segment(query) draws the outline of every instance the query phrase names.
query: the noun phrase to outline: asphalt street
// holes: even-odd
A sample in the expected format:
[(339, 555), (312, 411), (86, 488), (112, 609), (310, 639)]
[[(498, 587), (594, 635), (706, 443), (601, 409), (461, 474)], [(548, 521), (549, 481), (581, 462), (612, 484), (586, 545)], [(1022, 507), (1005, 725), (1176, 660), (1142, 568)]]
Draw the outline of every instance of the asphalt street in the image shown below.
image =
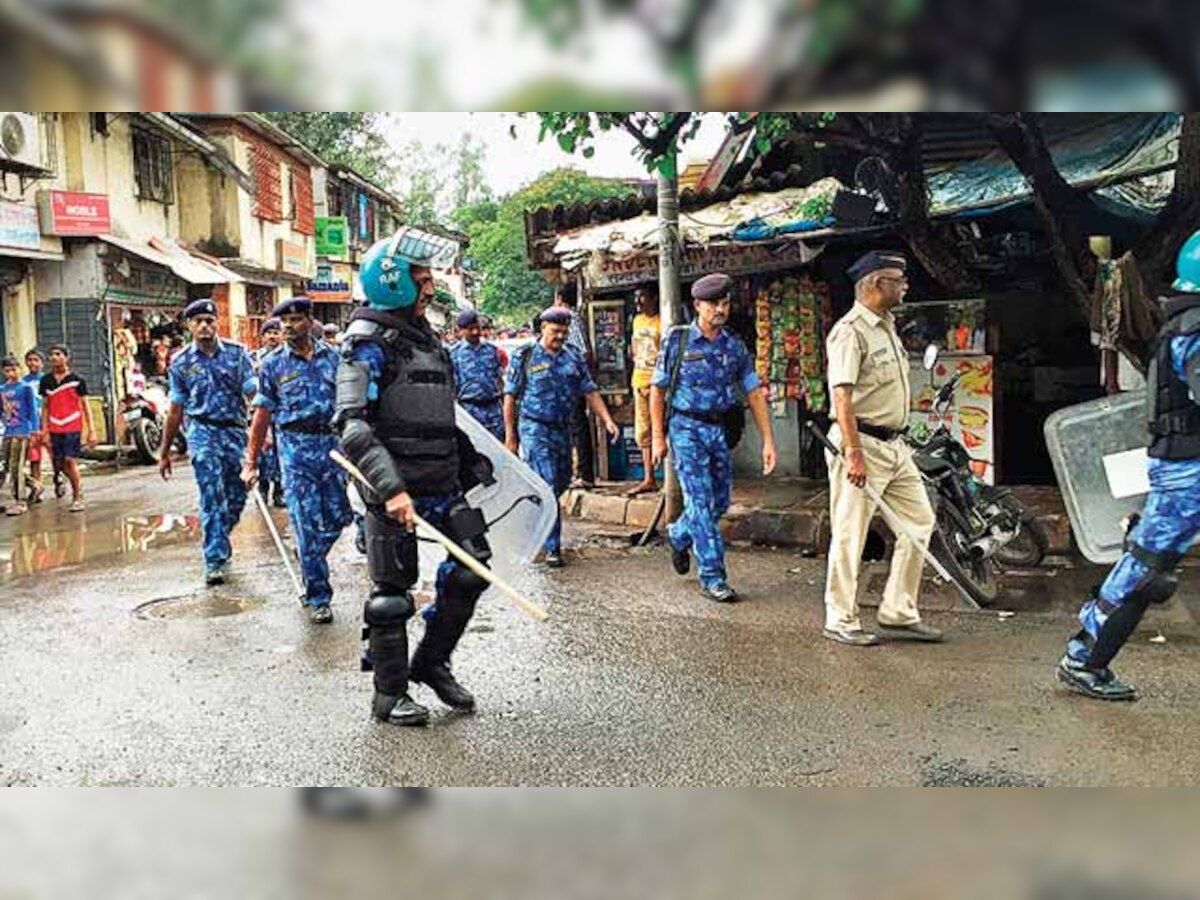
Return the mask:
[[(1064, 562), (1004, 577), (1008, 591), (993, 611), (966, 611), (945, 586), (926, 583), (925, 617), (950, 635), (944, 645), (891, 644), (862, 650), (835, 645), (820, 637), (824, 562), (770, 549), (733, 548), (730, 577), (747, 601), (723, 607), (702, 599), (692, 579), (677, 578), (662, 547), (632, 550), (624, 538), (570, 525), (568, 568), (552, 572), (535, 565), (512, 575), (515, 585), (552, 613), (544, 625), (531, 620), (490, 591), (455, 657), (455, 673), (479, 698), (475, 715), (451, 714), (421, 685), (414, 692), (435, 711), (429, 728), (403, 731), (369, 719), (370, 677), (358, 670), (360, 615), (367, 573), (348, 532), (332, 553), (336, 622), (312, 627), (298, 605), (257, 511), (249, 505), (235, 536), (234, 578), (220, 589), (202, 588), (194, 481), (185, 463), (167, 485), (148, 467), (87, 476), (88, 511), (74, 515), (52, 499), (23, 517), (0, 519), (0, 785), (125, 785), (199, 786), (382, 785), (1191, 785), (1200, 781), (1200, 694), (1196, 570), (1185, 569), (1180, 598), (1150, 614), (1117, 665), (1144, 693), (1140, 704), (1109, 706), (1065, 693), (1052, 676), (1081, 597), (1102, 571)], [(863, 578), (866, 603), (881, 590), (886, 570), (876, 565)]]

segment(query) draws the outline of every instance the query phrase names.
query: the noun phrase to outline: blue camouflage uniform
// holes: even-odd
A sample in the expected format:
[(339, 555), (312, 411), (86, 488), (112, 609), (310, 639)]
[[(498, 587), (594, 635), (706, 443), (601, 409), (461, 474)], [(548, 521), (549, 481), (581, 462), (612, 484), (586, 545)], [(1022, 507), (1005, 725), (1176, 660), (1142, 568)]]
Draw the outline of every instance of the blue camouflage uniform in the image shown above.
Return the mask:
[[(257, 465), (260, 481), (266, 483), (281, 482), (281, 477), (279, 461), (276, 444), (273, 439), (270, 444), (261, 449), (258, 456)], [(279, 348), (272, 348), (262, 347), (252, 353), (252, 360), (256, 372), (260, 371), (265, 358)]]
[(498, 347), (482, 340), (473, 346), (466, 340), (459, 340), (450, 351), (454, 370), (457, 401), (500, 442), (505, 441), (505, 427), (503, 417), (501, 383), (503, 375)]
[[(1185, 554), (1200, 532), (1200, 459), (1174, 460), (1151, 458), (1148, 465), (1151, 490), (1142, 512), (1140, 522), (1130, 535), (1131, 541), (1154, 554)], [(1077, 662), (1086, 662), (1090, 649), (1089, 644), (1096, 641), (1106, 621), (1129, 597), (1149, 572), (1149, 568), (1127, 551), (1110, 572), (1100, 589), (1098, 598), (1089, 600), (1078, 615), (1084, 631), (1069, 642), (1068, 655)], [(1184, 379), (1186, 363), (1200, 350), (1200, 334), (1174, 337), (1171, 344), (1172, 363), (1177, 374)]]
[(243, 346), (232, 341), (217, 339), (214, 355), (208, 356), (194, 342), (182, 350), (172, 362), (169, 371), (170, 401), (183, 407), (187, 423), (187, 442), (199, 491), (204, 560), (207, 566), (218, 566), (228, 562), (232, 554), (229, 537), (243, 510), (247, 496), (240, 472), (247, 439), (246, 424), (246, 396), (255, 392), (256, 382), (250, 356)]
[[(722, 424), (716, 420), (738, 402), (737, 386), (747, 394), (760, 386), (745, 343), (735, 334), (724, 328), (710, 342), (696, 324), (674, 329), (662, 345), (651, 385), (668, 390), (675, 359), (679, 352), (685, 327), (689, 335), (687, 351), (683, 357), (669, 415), (668, 440), (683, 494), (684, 508), (682, 516), (668, 528), (668, 539), (675, 550), (694, 550), (701, 584), (707, 588), (726, 580), (723, 539), (717, 524), (730, 505), (732, 481), (732, 463)], [(685, 414), (690, 413), (712, 420), (706, 421)]]
[[(549, 352), (539, 342), (530, 345), (513, 354), (506, 377), (504, 390), (506, 394), (521, 394), (517, 415), (521, 458), (560, 496), (567, 488), (571, 480), (572, 414), (579, 400), (597, 389), (584, 357), (571, 346), (565, 345), (558, 355)], [(561, 545), (561, 511), (544, 548), (547, 553), (558, 553)]]
[(323, 341), (312, 341), (313, 356), (307, 360), (286, 343), (266, 358), (259, 373), (259, 390), (252, 403), (272, 414), (287, 505), (299, 553), (308, 606), (314, 607), (328, 605), (333, 597), (326, 556), (352, 518), (346, 491), (346, 475), (328, 456), (339, 444), (331, 424), (334, 415), (336, 375), (340, 359), (338, 352)]

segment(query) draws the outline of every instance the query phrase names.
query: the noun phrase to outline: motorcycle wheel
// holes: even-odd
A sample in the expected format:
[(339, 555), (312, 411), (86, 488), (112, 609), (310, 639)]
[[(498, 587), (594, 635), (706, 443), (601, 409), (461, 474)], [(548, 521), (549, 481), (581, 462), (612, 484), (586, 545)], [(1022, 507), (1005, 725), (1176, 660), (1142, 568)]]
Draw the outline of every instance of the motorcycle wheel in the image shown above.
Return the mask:
[(968, 548), (970, 542), (964, 524), (943, 504), (937, 511), (937, 526), (930, 540), (930, 550), (936, 559), (943, 565), (958, 584), (982, 607), (992, 605), (999, 593), (999, 586), (996, 580), (991, 560), (976, 560)]
[(138, 450), (139, 458), (144, 464), (153, 464), (157, 461), (159, 447), (161, 443), (162, 435), (161, 428), (152, 420), (145, 417), (136, 421), (132, 428), (134, 441)]
[(1021, 507), (1012, 500), (1009, 504), (1019, 512), (1020, 532), (1012, 541), (995, 551), (994, 559), (1002, 565), (1017, 568), (1033, 568), (1039, 566), (1047, 554), (1049, 546), (1049, 539), (1044, 529), (1033, 513)]

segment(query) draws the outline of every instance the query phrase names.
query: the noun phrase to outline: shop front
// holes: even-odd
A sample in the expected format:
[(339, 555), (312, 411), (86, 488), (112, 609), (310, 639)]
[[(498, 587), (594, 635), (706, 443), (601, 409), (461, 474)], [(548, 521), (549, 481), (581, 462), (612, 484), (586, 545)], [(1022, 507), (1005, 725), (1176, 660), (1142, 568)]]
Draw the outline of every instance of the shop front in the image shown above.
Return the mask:
[(60, 241), (41, 235), (36, 205), (31, 203), (0, 200), (0, 355), (11, 354), (20, 357), (36, 344), (36, 330), (34, 322), (34, 262), (57, 261), (63, 258)]

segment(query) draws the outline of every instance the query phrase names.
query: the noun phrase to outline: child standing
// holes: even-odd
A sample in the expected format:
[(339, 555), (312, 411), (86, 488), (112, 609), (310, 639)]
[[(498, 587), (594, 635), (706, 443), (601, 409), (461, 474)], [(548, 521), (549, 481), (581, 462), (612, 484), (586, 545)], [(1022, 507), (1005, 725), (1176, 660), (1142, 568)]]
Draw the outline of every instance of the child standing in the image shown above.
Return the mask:
[(4, 381), (0, 389), (0, 417), (4, 425), (3, 456), (6, 462), (6, 471), (11, 482), (14, 502), (6, 508), (6, 514), (13, 516), (23, 514), (28, 509), (23, 496), (30, 480), (25, 471), (30, 438), (38, 430), (36, 397), (31, 387), (20, 379), (19, 361), (14, 357), (8, 356), (0, 360)]

